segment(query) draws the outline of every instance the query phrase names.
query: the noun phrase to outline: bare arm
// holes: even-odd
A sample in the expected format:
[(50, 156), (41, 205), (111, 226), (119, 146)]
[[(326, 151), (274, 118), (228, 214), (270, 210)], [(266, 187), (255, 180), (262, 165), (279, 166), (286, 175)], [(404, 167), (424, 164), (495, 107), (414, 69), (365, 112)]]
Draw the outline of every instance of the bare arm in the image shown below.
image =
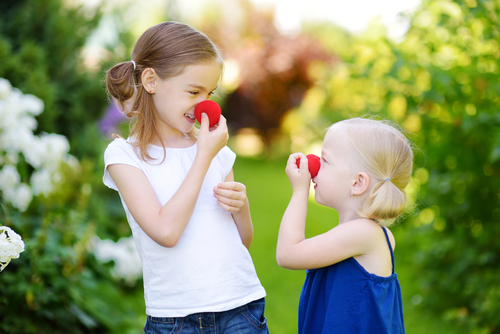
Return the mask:
[(286, 171), (293, 188), (293, 195), (282, 219), (278, 238), (277, 251), (277, 262), (282, 267), (300, 270), (318, 268), (333, 264), (354, 256), (365, 254), (373, 243), (373, 233), (380, 233), (381, 229), (372, 222), (365, 220), (357, 220), (340, 225), (323, 234), (307, 239), (305, 237), (305, 227), (307, 212), (307, 204), (310, 182), (310, 175), (308, 171), (307, 159), (302, 159), (300, 169), (296, 167), (295, 160), (304, 156), (300, 154), (292, 154), (288, 161)]
[(239, 233), (241, 239), (246, 248), (249, 249), (253, 238), (253, 226), (251, 218), (248, 199), (246, 195), (246, 186), (238, 182), (234, 182), (234, 177), (232, 169), (231, 171), (223, 182), (214, 187), (214, 194), (220, 206), (226, 211), (231, 212)]
[(198, 150), (193, 164), (179, 188), (170, 200), (163, 207), (159, 202), (153, 189), (143, 172), (135, 167), (119, 164), (107, 166), (109, 173), (118, 188), (134, 218), (145, 232), (149, 236), (159, 244), (168, 247), (174, 247), (188, 223), (193, 212), (203, 181), (213, 158), (225, 145), (228, 139), (226, 121), (222, 116), (218, 128), (210, 133), (208, 129), (208, 120), (203, 117), (198, 140)]

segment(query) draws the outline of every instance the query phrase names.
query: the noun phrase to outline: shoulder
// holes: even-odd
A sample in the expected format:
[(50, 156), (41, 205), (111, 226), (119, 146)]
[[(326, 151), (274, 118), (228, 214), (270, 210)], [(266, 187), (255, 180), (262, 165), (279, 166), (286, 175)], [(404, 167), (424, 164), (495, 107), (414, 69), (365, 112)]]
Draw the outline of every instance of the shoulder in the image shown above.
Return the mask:
[[(383, 230), (383, 227), (376, 222), (369, 219), (361, 218), (350, 221), (346, 223), (340, 224), (336, 227), (337, 231), (344, 236), (354, 240), (367, 246), (369, 246), (382, 238), (386, 239), (385, 238)], [(386, 229), (386, 231), (391, 232)], [(392, 236), (392, 232), (390, 235)]]
[(106, 151), (113, 150), (122, 149), (132, 149), (133, 147), (133, 145), (125, 139), (120, 137), (118, 138), (116, 138), (107, 145)]
[(348, 223), (354, 223), (350, 228), (356, 229), (358, 236), (362, 239), (368, 244), (374, 245), (377, 244), (382, 243), (385, 245), (387, 244), (386, 233), (393, 250), (395, 249), (395, 239), (390, 229), (372, 220), (362, 218)]
[(227, 146), (225, 146), (219, 151), (218, 156), (220, 156), (223, 158), (230, 159), (234, 159), (236, 158), (236, 154)]
[(135, 146), (129, 141), (125, 139), (120, 137), (121, 138), (116, 138), (111, 142), (108, 145), (105, 150), (104, 154), (105, 158), (111, 156), (117, 155), (121, 155), (125, 154), (129, 155), (132, 153), (136, 154), (135, 153)]
[(130, 143), (129, 141), (122, 138), (117, 138), (110, 142), (104, 152), (104, 161), (106, 167), (111, 164), (117, 164), (121, 163), (130, 165), (137, 166), (141, 164), (141, 160), (136, 152), (135, 146)]

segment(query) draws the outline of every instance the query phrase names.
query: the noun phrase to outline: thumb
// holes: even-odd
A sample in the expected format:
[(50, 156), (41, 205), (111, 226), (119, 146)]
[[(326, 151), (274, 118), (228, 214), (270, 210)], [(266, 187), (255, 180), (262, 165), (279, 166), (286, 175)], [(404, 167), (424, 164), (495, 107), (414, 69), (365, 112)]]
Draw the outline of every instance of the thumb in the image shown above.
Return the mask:
[(202, 113), (201, 115), (201, 119), (200, 130), (203, 131), (208, 131), (209, 129), (209, 119), (206, 113)]

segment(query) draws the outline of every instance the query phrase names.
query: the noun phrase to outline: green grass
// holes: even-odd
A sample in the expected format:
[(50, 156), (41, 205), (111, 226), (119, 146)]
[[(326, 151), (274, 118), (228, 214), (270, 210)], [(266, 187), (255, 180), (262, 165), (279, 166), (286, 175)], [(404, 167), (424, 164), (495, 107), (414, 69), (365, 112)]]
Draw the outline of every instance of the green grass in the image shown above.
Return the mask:
[[(246, 185), (255, 233), (250, 251), (259, 277), (267, 292), (266, 305), (266, 314), (271, 334), (290, 334), (297, 333), (297, 324), (298, 302), (305, 275), (305, 271), (293, 271), (280, 268), (277, 264), (275, 258), (276, 245), (280, 222), (292, 193), (291, 187), (285, 172), (286, 160), (258, 160), (238, 158), (234, 167), (235, 180)], [(396, 269), (402, 288), (406, 333), (411, 334), (425, 334), (429, 333), (454, 334), (465, 333), (462, 329), (454, 326), (432, 313), (413, 303), (419, 290), (419, 282), (412, 272), (412, 255), (418, 242), (412, 239), (411, 229), (399, 226), (392, 229), (397, 242), (396, 257)], [(306, 235), (311, 236), (324, 232), (336, 225), (338, 221), (338, 216), (335, 210), (321, 206), (310, 200), (308, 208)], [(412, 247), (405, 247), (405, 241)]]

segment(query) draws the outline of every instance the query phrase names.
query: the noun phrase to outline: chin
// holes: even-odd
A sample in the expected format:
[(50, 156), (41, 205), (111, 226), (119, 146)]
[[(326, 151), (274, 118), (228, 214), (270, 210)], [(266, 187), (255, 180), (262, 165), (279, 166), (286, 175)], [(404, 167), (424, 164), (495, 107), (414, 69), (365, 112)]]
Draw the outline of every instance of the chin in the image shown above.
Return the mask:
[(314, 197), (314, 198), (316, 202), (317, 203), (321, 205), (325, 205), (324, 204), (321, 200), (321, 199), (317, 194), (317, 192)]

